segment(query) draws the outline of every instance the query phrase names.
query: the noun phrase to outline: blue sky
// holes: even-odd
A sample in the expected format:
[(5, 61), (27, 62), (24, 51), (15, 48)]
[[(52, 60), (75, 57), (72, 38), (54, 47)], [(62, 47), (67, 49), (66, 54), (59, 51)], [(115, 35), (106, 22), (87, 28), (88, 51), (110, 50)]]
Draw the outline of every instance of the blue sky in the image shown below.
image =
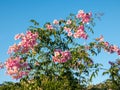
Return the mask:
[[(40, 24), (41, 25), (48, 21), (52, 22), (55, 18), (56, 19), (64, 18), (70, 14), (68, 13), (76, 13), (81, 9), (87, 12), (91, 11), (92, 12), (94, 13), (99, 12), (103, 12), (104, 14), (101, 21), (97, 20), (96, 21), (96, 26), (92, 29), (94, 29), (95, 35), (91, 38), (100, 36), (102, 34), (105, 38), (105, 40), (117, 45), (120, 46), (120, 42), (119, 38), (120, 32), (120, 0), (0, 0), (0, 52), (1, 50), (0, 57), (0, 61), (3, 62), (9, 57), (7, 54), (8, 47), (14, 43), (14, 35), (18, 33), (25, 32), (27, 29), (31, 24), (29, 21), (30, 19), (34, 19), (38, 21)], [(105, 68), (108, 68), (109, 67), (108, 62), (110, 60), (112, 61), (118, 57), (116, 54), (110, 55), (104, 52), (102, 53), (96, 57), (93, 57), (93, 58), (95, 62), (99, 62), (103, 64)], [(15, 81), (5, 74), (4, 70), (1, 70), (0, 73), (0, 83), (4, 82), (5, 81)], [(94, 79), (93, 83), (98, 83), (104, 81), (107, 77), (108, 76), (102, 77), (101, 75), (101, 71), (96, 79)]]

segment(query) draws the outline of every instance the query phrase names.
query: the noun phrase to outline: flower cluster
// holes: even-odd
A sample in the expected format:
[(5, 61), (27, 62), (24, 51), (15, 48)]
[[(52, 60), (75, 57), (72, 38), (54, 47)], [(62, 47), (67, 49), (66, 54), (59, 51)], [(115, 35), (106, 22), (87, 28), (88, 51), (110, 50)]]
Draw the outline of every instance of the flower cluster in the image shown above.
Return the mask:
[(74, 34), (71, 32), (71, 28), (64, 27), (64, 29), (68, 34), (68, 36), (72, 36)]
[(107, 43), (109, 42), (104, 41), (104, 38), (101, 34), (100, 38), (97, 38), (96, 40), (102, 43), (105, 47), (104, 49), (106, 49), (104, 50), (110, 53), (118, 53), (116, 54), (120, 55), (120, 48), (118, 46)]
[(84, 29), (84, 25), (80, 25), (77, 29), (75, 33), (74, 34), (72, 33), (70, 28), (64, 27), (64, 29), (68, 34), (68, 36), (72, 36), (72, 34), (74, 38), (80, 38), (87, 39), (88, 35), (85, 33)]
[[(91, 19), (92, 13), (86, 13), (82, 10), (78, 11), (78, 14), (76, 15), (76, 19), (77, 18), (81, 20), (80, 22), (83, 24), (81, 24), (77, 27), (77, 31), (76, 29), (72, 29), (74, 30), (74, 34), (71, 30), (71, 28), (64, 27), (64, 30), (67, 31), (68, 35), (68, 36), (72, 36), (72, 34), (74, 38), (80, 38), (87, 39), (88, 35), (86, 33), (84, 28), (84, 24), (89, 23)], [(70, 24), (73, 22), (71, 20), (67, 20), (66, 24)]]
[(63, 51), (59, 49), (56, 49), (54, 52), (54, 56), (52, 58), (54, 62), (62, 63), (66, 62), (71, 59), (71, 55), (69, 51)]
[(23, 61), (20, 57), (14, 57), (16, 58), (11, 57), (9, 58), (8, 59), (5, 63), (6, 68), (7, 70), (7, 74), (11, 76), (12, 76), (13, 79), (18, 79), (23, 77), (24, 76), (28, 75), (30, 69), (28, 63)]
[[(18, 34), (15, 36), (15, 40), (21, 39), (19, 40), (21, 41), (17, 44), (13, 44), (15, 45), (9, 47), (8, 52), (8, 54), (16, 53), (17, 52), (21, 52), (23, 54), (28, 52), (28, 51), (33, 49), (37, 44), (38, 33), (34, 32), (36, 33), (32, 33), (31, 31), (27, 31), (26, 34), (20, 33), (22, 34)], [(11, 76), (13, 77), (11, 78), (17, 79), (22, 78), (24, 76), (28, 75), (30, 67), (29, 69), (29, 67), (28, 63), (22, 59), (18, 56), (14, 57), (10, 56), (12, 57), (8, 58), (5, 64), (5, 66), (7, 70), (7, 74)]]
[(31, 31), (27, 31), (25, 35), (23, 33), (19, 34), (18, 33), (15, 37), (15, 41), (16, 40), (20, 39), (22, 41), (17, 44), (13, 44), (15, 45), (9, 47), (8, 52), (8, 54), (12, 54), (10, 53), (15, 52), (21, 51), (19, 52), (25, 53), (29, 51), (29, 50), (35, 48), (33, 47), (37, 45), (37, 41), (36, 43), (38, 36), (38, 34), (36, 33), (32, 33)]
[(88, 35), (85, 33), (84, 29), (84, 25), (80, 25), (77, 30), (74, 34), (74, 38), (80, 38), (87, 39)]
[(79, 10), (77, 16), (76, 14), (76, 18), (77, 18), (81, 19), (82, 23), (88, 23), (90, 21), (92, 14), (93, 13), (86, 13), (82, 10)]
[(56, 28), (54, 28), (54, 25), (59, 27), (58, 28), (61, 26), (58, 25), (63, 25), (61, 27), (65, 29), (64, 30), (68, 33), (68, 36), (73, 36), (75, 38), (80, 38), (87, 39), (88, 36), (87, 33), (86, 34), (84, 27), (85, 29), (85, 24), (89, 23), (91, 21), (92, 13), (86, 13), (82, 10), (78, 11), (78, 14), (77, 14), (75, 19), (80, 19), (78, 21), (80, 22), (76, 22), (77, 24), (76, 23), (77, 26), (75, 28), (70, 26), (74, 23), (72, 19), (69, 19), (65, 21), (66, 20), (59, 20), (55, 19), (53, 22), (53, 26), (52, 24), (47, 24), (45, 25), (47, 29), (47, 30), (56, 29)]

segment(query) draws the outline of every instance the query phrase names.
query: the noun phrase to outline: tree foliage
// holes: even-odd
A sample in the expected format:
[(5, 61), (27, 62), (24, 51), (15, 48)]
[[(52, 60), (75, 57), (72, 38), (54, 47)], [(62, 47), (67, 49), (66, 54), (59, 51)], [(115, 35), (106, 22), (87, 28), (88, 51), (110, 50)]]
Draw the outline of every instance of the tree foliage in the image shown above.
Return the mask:
[[(4, 65), (7, 69), (7, 74), (12, 76), (11, 77), (15, 79), (20, 79), (20, 83), (9, 83), (9, 85), (4, 84), (1, 88), (0, 86), (1, 90), (26, 90), (26, 89), (30, 90), (34, 89), (35, 90), (85, 90), (87, 86), (98, 73), (102, 66), (102, 65), (98, 63), (94, 63), (94, 60), (91, 59), (92, 56), (96, 56), (100, 53), (102, 49), (110, 53), (116, 53), (120, 56), (120, 50), (117, 46), (110, 44), (104, 40), (103, 35), (99, 38), (94, 39), (93, 41), (89, 42), (87, 42), (87, 38), (89, 40), (90, 35), (89, 37), (90, 31), (93, 35), (94, 33), (93, 28), (95, 24), (94, 21), (94, 17), (93, 19), (92, 13), (86, 13), (82, 10), (81, 10), (75, 15), (76, 14), (71, 14), (64, 20), (62, 19), (58, 20), (54, 20), (53, 23), (48, 22), (43, 25), (43, 27), (39, 27), (39, 23), (34, 20), (30, 20), (32, 21), (34, 25), (29, 27), (26, 33), (24, 35), (23, 33), (15, 35), (15, 40), (19, 39), (19, 43), (15, 44), (9, 48), (8, 52), (10, 56), (4, 64), (1, 64), (2, 69)], [(117, 63), (111, 64), (111, 68), (107, 71), (102, 74), (104, 74), (109, 73), (111, 78), (112, 83), (116, 85), (117, 86), (115, 87), (120, 86), (120, 73), (119, 60)], [(85, 40), (86, 44), (83, 44)]]

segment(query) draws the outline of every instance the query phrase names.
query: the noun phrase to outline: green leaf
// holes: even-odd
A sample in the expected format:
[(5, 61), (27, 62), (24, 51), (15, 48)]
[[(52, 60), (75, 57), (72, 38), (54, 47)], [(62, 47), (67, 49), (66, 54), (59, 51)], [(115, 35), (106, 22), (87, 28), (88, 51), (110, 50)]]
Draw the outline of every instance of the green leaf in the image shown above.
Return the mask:
[(33, 19), (31, 19), (30, 22), (31, 22), (35, 25), (38, 26), (40, 24)]

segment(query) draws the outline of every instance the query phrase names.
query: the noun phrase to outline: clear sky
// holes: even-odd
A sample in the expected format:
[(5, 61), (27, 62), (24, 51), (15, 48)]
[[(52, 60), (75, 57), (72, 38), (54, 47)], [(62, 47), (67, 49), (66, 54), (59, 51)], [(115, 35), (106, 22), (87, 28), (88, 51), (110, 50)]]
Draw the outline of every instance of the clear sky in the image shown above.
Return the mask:
[[(29, 21), (30, 19), (34, 19), (38, 21), (40, 24), (40, 25), (45, 23), (47, 21), (51, 21), (51, 22), (55, 19), (65, 18), (65, 17), (69, 15), (69, 13), (76, 13), (81, 9), (87, 12), (91, 11), (92, 12), (94, 13), (99, 12), (103, 12), (104, 14), (101, 21), (97, 20), (96, 21), (96, 25), (94, 28), (95, 35), (92, 37), (97, 37), (101, 35), (102, 34), (105, 38), (105, 40), (117, 45), (120, 46), (120, 42), (119, 38), (120, 34), (120, 0), (0, 0), (0, 58), (1, 56), (0, 61), (3, 62), (10, 56), (7, 55), (7, 51), (9, 46), (14, 44), (14, 35), (18, 33), (25, 32), (27, 29), (31, 24)], [(99, 62), (103, 64), (105, 68), (108, 68), (109, 67), (108, 62), (109, 60), (114, 61), (114, 59), (118, 58), (118, 56), (116, 54), (110, 55), (104, 52), (102, 53), (96, 57), (93, 57), (93, 58), (95, 62)], [(0, 70), (0, 83), (4, 82), (5, 81), (13, 81), (10, 77), (5, 74), (5, 70)], [(98, 83), (103, 81), (108, 77), (101, 77), (101, 71), (96, 79), (94, 79), (93, 83)]]

